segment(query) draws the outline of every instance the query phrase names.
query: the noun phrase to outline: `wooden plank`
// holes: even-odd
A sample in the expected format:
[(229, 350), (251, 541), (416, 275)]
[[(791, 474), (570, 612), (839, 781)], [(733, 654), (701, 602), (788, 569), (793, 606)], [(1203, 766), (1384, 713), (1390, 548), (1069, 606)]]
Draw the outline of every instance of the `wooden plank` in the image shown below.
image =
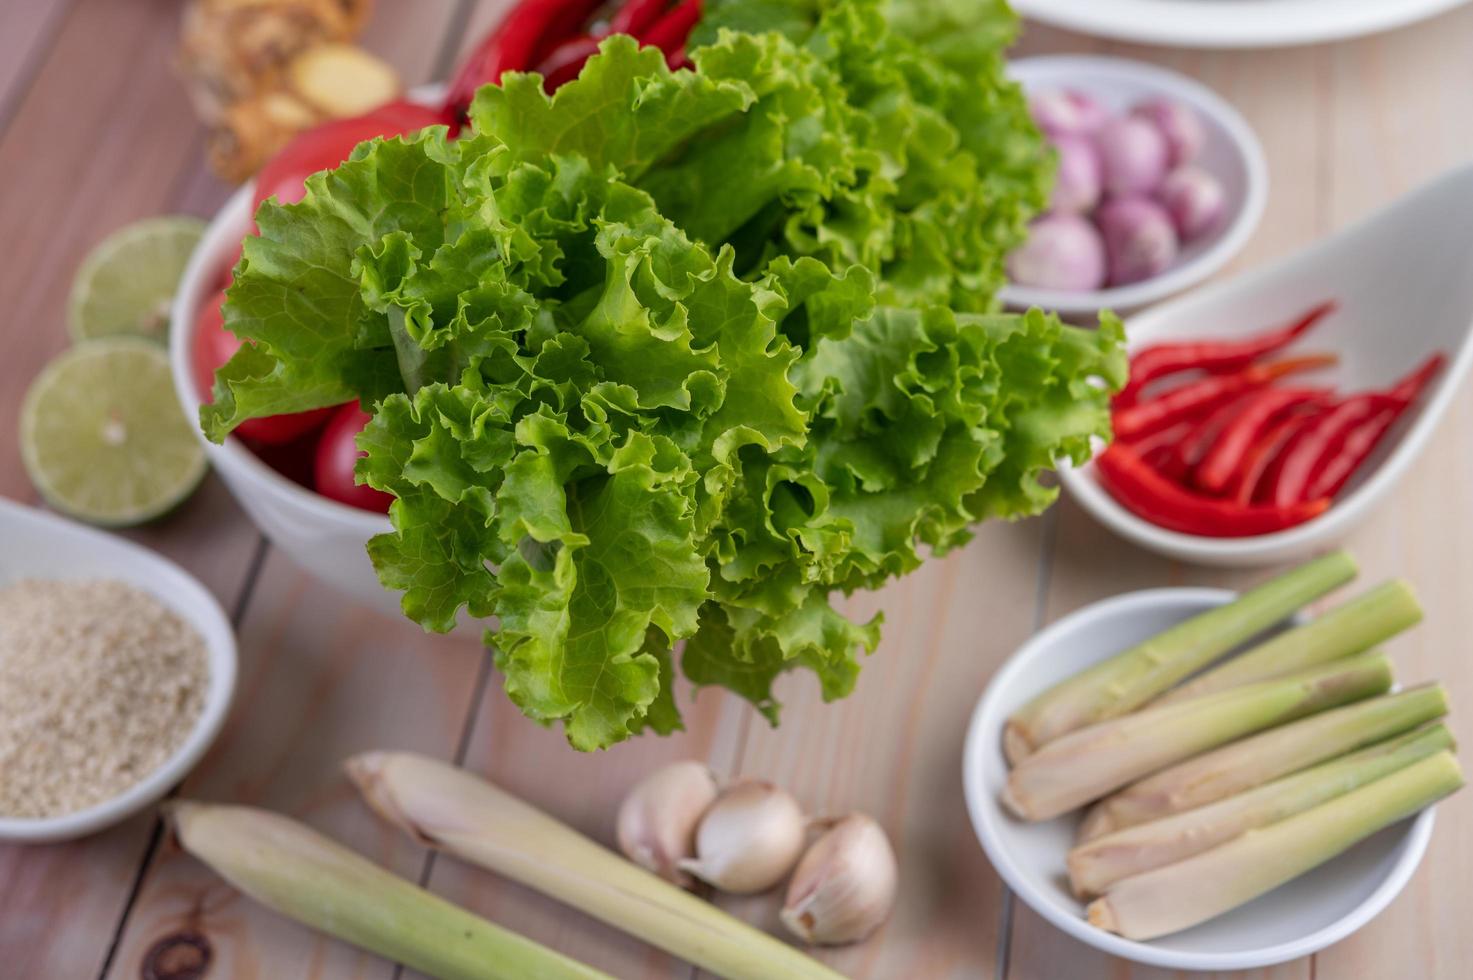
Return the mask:
[(0, 130), (2, 130), (13, 106), (17, 104), (31, 80), (34, 71), (44, 58), (57, 28), (67, 13), (70, 4), (57, 0), (13, 0), (0, 8)]
[[(236, 702), (221, 738), (181, 789), (190, 798), (263, 806), (301, 818), (401, 874), (416, 878), (424, 861), (423, 849), (377, 823), (340, 775), (341, 760), (358, 751), (387, 745), (442, 756), (452, 755), (472, 701), (483, 652), (475, 639), (428, 636), (408, 621), (385, 618), (350, 604), (274, 551), (264, 566), (240, 638), (242, 673)], [(388, 977), (389, 964), (290, 923), (235, 893), (208, 869), (169, 843), (157, 852), (124, 929), (109, 977), (137, 978), (149, 953), (190, 933), (203, 936), (212, 951), (212, 970), (229, 977)]]
[[(1473, 66), (1466, 54), (1473, 39), (1473, 9), (1464, 9), (1410, 29), (1335, 47), (1332, 65), (1334, 89), (1329, 122), (1335, 166), (1330, 172), (1325, 194), (1335, 225), (1346, 223), (1473, 156), (1473, 130), (1458, 92), (1473, 84)], [(1473, 620), (1467, 600), (1466, 570), (1473, 567), (1473, 525), (1453, 515), (1473, 496), (1473, 466), (1466, 449), (1473, 437), (1473, 392), (1463, 391), (1423, 456), (1372, 520), (1350, 542), (1363, 563), (1384, 575), (1403, 574), (1412, 579), (1427, 609), (1424, 625), (1393, 647), (1403, 684), (1438, 678), (1448, 685), (1455, 705), (1449, 721), (1463, 747), (1473, 743), (1467, 700), (1473, 693), (1473, 665), (1464, 651)], [(1429, 853), (1405, 892), (1369, 926), (1316, 957), (1319, 977), (1408, 976), (1439, 980), (1465, 977), (1473, 954), (1473, 937), (1468, 930), (1468, 882), (1473, 875), (1473, 795), (1466, 791), (1441, 806)], [(1387, 327), (1415, 331), (1415, 323)]]

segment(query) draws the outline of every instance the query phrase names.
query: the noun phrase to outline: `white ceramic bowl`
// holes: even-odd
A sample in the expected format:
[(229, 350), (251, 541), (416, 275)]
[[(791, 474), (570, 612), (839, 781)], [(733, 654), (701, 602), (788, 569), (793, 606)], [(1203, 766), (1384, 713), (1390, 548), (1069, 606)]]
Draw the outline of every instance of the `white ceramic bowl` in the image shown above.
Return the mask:
[(1453, 171), (1339, 233), (1278, 262), (1203, 289), (1132, 318), (1126, 325), (1130, 348), (1196, 337), (1230, 338), (1287, 321), (1328, 298), (1341, 305), (1293, 349), (1334, 351), (1342, 363), (1320, 375), (1345, 392), (1386, 386), (1437, 350), (1447, 353), (1450, 363), (1322, 517), (1275, 534), (1233, 539), (1202, 537), (1165, 530), (1125, 510), (1099, 483), (1093, 465), (1061, 469), (1061, 478), (1070, 495), (1098, 520), (1133, 543), (1173, 558), (1208, 565), (1243, 566), (1293, 560), (1330, 546), (1367, 518), (1420, 454), (1473, 361), (1473, 165)]
[[(234, 436), (217, 445), (207, 440), (196, 423), (193, 428), (203, 444), (212, 465), (257, 526), (275, 546), (308, 571), (355, 600), (367, 603), (391, 615), (399, 615), (399, 599), (381, 585), (365, 550), (369, 537), (391, 530), (388, 517), (351, 507), (314, 493), (270, 468)], [(188, 419), (197, 420), (201, 402), (192, 376), (191, 353), (195, 321), (199, 308), (218, 286), (219, 278), (251, 222), (253, 183), (240, 188), (216, 214), (186, 268), (172, 307), (169, 352), (176, 393)]]
[(1205, 86), (1181, 74), (1149, 64), (1126, 59), (1096, 56), (1058, 55), (1023, 59), (1010, 63), (1007, 72), (1029, 92), (1070, 87), (1095, 96), (1113, 111), (1122, 112), (1150, 97), (1168, 97), (1191, 107), (1203, 121), (1207, 139), (1197, 163), (1222, 181), (1226, 196), (1226, 218), (1215, 231), (1184, 246), (1176, 261), (1160, 275), (1135, 284), (1092, 291), (1068, 291), (1009, 284), (1000, 295), (1009, 307), (1035, 306), (1071, 315), (1091, 314), (1100, 309), (1123, 311), (1138, 308), (1190, 287), (1208, 277), (1241, 250), (1261, 218), (1267, 198), (1268, 173), (1263, 151), (1255, 134), (1237, 110)]
[(193, 768), (219, 733), (229, 708), (236, 682), (237, 652), (232, 626), (212, 594), (182, 568), (149, 550), (125, 540), (0, 498), (0, 586), (25, 578), (60, 579), (118, 579), (146, 591), (191, 624), (205, 640), (208, 649), (209, 685), (199, 720), (176, 752), (159, 768), (116, 797), (82, 811), (51, 818), (0, 818), (0, 841), (35, 843), (62, 841), (92, 833), (119, 822), (158, 800)]
[(1463, 5), (1469, 0), (1254, 0), (1089, 0), (1014, 0), (1014, 8), (1023, 16), (1094, 35), (1154, 44), (1211, 48), (1268, 47), (1314, 43), (1366, 35), (1405, 25)]
[(1407, 883), (1425, 852), (1435, 818), (1431, 809), (1377, 833), (1331, 861), (1229, 913), (1195, 927), (1148, 942), (1131, 941), (1092, 926), (1083, 917), (1083, 904), (1074, 898), (1067, 887), (1065, 857), (1077, 829), (1077, 815), (1031, 825), (1011, 817), (998, 801), (1009, 771), (1002, 750), (1002, 730), (1008, 714), (1049, 686), (1200, 612), (1232, 600), (1236, 595), (1226, 590), (1175, 588), (1143, 591), (1118, 596), (1078, 610), (1034, 636), (996, 673), (974, 712), (964, 748), (963, 773), (966, 800), (975, 832), (993, 865), (1015, 894), (1055, 927), (1104, 952), (1151, 965), (1178, 970), (1238, 970), (1259, 968), (1311, 954), (1351, 934), (1383, 910)]

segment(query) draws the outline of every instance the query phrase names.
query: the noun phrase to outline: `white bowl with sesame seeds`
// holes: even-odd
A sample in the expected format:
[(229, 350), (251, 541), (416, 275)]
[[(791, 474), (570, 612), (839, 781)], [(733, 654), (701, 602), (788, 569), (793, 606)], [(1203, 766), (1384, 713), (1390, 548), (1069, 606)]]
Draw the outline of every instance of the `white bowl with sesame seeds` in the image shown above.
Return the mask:
[(149, 550), (121, 538), (0, 498), (0, 590), (22, 580), (115, 580), (147, 593), (195, 630), (204, 642), (208, 678), (193, 726), (162, 763), (117, 794), (91, 806), (57, 816), (20, 817), (0, 815), (0, 842), (41, 843), (76, 839), (118, 823), (158, 801), (196, 765), (220, 731), (227, 714), (236, 683), (237, 653), (233, 628), (214, 596), (183, 568)]

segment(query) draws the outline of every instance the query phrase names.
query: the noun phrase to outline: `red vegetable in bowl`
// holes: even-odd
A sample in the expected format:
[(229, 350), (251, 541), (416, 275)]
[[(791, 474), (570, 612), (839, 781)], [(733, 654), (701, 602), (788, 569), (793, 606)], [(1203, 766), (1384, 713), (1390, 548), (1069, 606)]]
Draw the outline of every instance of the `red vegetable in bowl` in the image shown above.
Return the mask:
[(1104, 285), (1106, 275), (1106, 258), (1104, 244), (1097, 229), (1086, 217), (1068, 213), (1051, 213), (1043, 216), (1030, 226), (1027, 240), (1007, 257), (1008, 275), (1017, 283), (1044, 288), (1067, 290), (1092, 290)]
[(1252, 503), (1265, 474), (1284, 448), (1322, 411), (1316, 406), (1292, 411), (1268, 428), (1251, 447), (1236, 471), (1225, 492), (1225, 496), (1244, 505)]
[(356, 460), (365, 455), (357, 448), (356, 438), (372, 419), (356, 402), (339, 407), (323, 433), (317, 447), (314, 468), (314, 487), (321, 495), (356, 508), (386, 514), (394, 496), (356, 482), (355, 472)]
[[(1209, 536), (1241, 536), (1278, 531), (1321, 514), (1445, 365), (1445, 357), (1436, 353), (1389, 389), (1358, 394), (1333, 403), (1330, 389), (1274, 387), (1282, 376), (1334, 362), (1333, 355), (1308, 355), (1264, 364), (1259, 360), (1293, 342), (1336, 306), (1327, 301), (1291, 323), (1243, 340), (1162, 344), (1144, 349), (1131, 360), (1131, 380), (1112, 407), (1117, 443), (1098, 460), (1101, 484), (1127, 509), (1165, 528)], [(1188, 371), (1207, 372), (1151, 398), (1143, 390), (1161, 378)]]
[[(197, 391), (201, 399), (207, 403), (212, 401), (215, 372), (229, 360), (241, 346), (241, 340), (224, 328), (222, 309), (225, 299), (224, 292), (218, 292), (207, 300), (198, 312), (191, 351), (191, 364)], [(334, 410), (323, 409), (315, 411), (253, 419), (241, 424), (236, 431), (243, 439), (265, 445), (280, 445), (290, 442), (322, 426)]]
[(1179, 240), (1171, 216), (1160, 203), (1145, 197), (1118, 197), (1106, 201), (1095, 213), (1095, 219), (1104, 241), (1108, 264), (1108, 281), (1111, 286), (1127, 285), (1151, 278), (1166, 270), (1176, 258), (1179, 250)]
[(1239, 537), (1273, 533), (1307, 521), (1327, 510), (1331, 501), (1323, 499), (1284, 506), (1268, 505), (1248, 505), (1196, 493), (1167, 478), (1149, 466), (1129, 447), (1117, 443), (1108, 448), (1096, 461), (1102, 484), (1123, 506), (1152, 523), (1169, 530), (1208, 537)]
[(305, 194), (305, 179), (318, 172), (336, 167), (345, 161), (359, 143), (377, 137), (388, 137), (416, 132), (429, 126), (449, 124), (449, 118), (443, 111), (405, 101), (389, 103), (361, 116), (328, 122), (299, 134), (262, 168), (256, 179), (253, 210), (268, 198), (274, 197), (282, 204), (297, 203)]
[(1285, 413), (1304, 405), (1321, 405), (1328, 401), (1331, 392), (1326, 389), (1266, 388), (1248, 396), (1243, 410), (1222, 429), (1194, 472), (1195, 484), (1210, 493), (1225, 495), (1235, 473), (1241, 469), (1248, 455), (1269, 426)]
[(1153, 400), (1124, 408), (1116, 411), (1114, 422), (1116, 435), (1127, 439), (1159, 430), (1193, 414), (1211, 410), (1250, 390), (1261, 387), (1290, 374), (1322, 368), (1337, 363), (1334, 355), (1320, 354), (1297, 357), (1264, 364), (1254, 364), (1235, 373), (1205, 378), (1174, 389)]
[(573, 34), (602, 5), (602, 0), (524, 0), (512, 8), (493, 30), (484, 37), (453, 78), (446, 96), (445, 108), (458, 124), (463, 122), (477, 89), (486, 84), (498, 84), (506, 71), (529, 71), (550, 52), (551, 46)]
[(1291, 344), (1338, 306), (1333, 299), (1316, 306), (1288, 325), (1257, 334), (1243, 340), (1225, 341), (1198, 341), (1153, 345), (1142, 350), (1132, 358), (1129, 382), (1113, 401), (1118, 408), (1135, 404), (1146, 386), (1168, 375), (1191, 370), (1215, 372), (1238, 370)]

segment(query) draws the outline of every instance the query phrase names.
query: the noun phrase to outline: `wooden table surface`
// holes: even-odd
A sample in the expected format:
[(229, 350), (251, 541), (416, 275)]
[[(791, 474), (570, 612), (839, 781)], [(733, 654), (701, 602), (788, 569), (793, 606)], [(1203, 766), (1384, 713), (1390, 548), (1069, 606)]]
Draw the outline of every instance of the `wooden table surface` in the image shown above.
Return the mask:
[[(454, 901), (620, 977), (692, 977), (692, 968), (517, 886), (432, 856), (374, 820), (337, 773), (341, 758), (368, 747), (409, 748), (465, 763), (600, 839), (609, 839), (615, 803), (632, 780), (666, 760), (699, 756), (721, 773), (762, 775), (792, 786), (812, 811), (860, 808), (880, 817), (900, 852), (904, 889), (892, 922), (871, 942), (824, 956), (844, 974), (865, 978), (1154, 979), (1165, 974), (1098, 954), (1053, 929), (1008, 894), (976, 844), (964, 810), (958, 761), (967, 717), (986, 680), (1008, 653), (1042, 625), (1092, 600), (1139, 587), (1193, 584), (1239, 586), (1262, 576), (1185, 567), (1124, 546), (1067, 501), (1036, 521), (983, 527), (973, 545), (852, 606), (854, 611), (886, 610), (886, 637), (849, 700), (824, 707), (808, 678), (789, 678), (783, 728), (773, 731), (742, 702), (711, 689), (685, 709), (690, 731), (669, 739), (646, 738), (587, 756), (523, 718), (505, 698), (483, 650), (356, 609), (272, 550), (213, 477), (178, 514), (131, 535), (192, 569), (232, 612), (241, 639), (242, 681), (226, 732), (181, 789), (188, 796), (261, 805), (296, 815)], [(5, 0), (0, 5), (0, 495), (36, 502), (18, 459), (15, 421), (24, 388), (43, 363), (65, 346), (64, 295), (79, 259), (107, 231), (162, 211), (210, 215), (228, 192), (202, 166), (203, 136), (169, 67), (179, 13), (176, 0)], [(1019, 48), (1023, 53), (1105, 51), (1158, 62), (1200, 78), (1242, 109), (1265, 143), (1273, 184), (1266, 216), (1235, 269), (1278, 258), (1473, 155), (1473, 6), (1389, 35), (1329, 46), (1237, 54), (1169, 51), (1108, 43), (1032, 25)], [(403, 975), (390, 964), (304, 930), (246, 901), (167, 840), (152, 812), (83, 842), (0, 850), (0, 977), (33, 980), (85, 978), (389, 978)], [(1427, 605), (1427, 623), (1392, 645), (1404, 682), (1443, 678), (1459, 704), (1473, 705), (1473, 607), (1460, 574), (1472, 570), (1473, 392), (1462, 393), (1425, 456), (1375, 518), (1349, 541), (1370, 583), (1395, 574), (1412, 578)], [(1444, 805), (1428, 857), (1405, 893), (1369, 927), (1318, 955), (1253, 975), (1277, 979), (1467, 978), (1473, 968), (1473, 792)], [(495, 19), (506, 0), (382, 0), (365, 42), (394, 62), (411, 84), (441, 77), (466, 43)], [(730, 901), (734, 913), (773, 927), (773, 901)], [(1453, 719), (1465, 745), (1473, 742), (1467, 710)]]

